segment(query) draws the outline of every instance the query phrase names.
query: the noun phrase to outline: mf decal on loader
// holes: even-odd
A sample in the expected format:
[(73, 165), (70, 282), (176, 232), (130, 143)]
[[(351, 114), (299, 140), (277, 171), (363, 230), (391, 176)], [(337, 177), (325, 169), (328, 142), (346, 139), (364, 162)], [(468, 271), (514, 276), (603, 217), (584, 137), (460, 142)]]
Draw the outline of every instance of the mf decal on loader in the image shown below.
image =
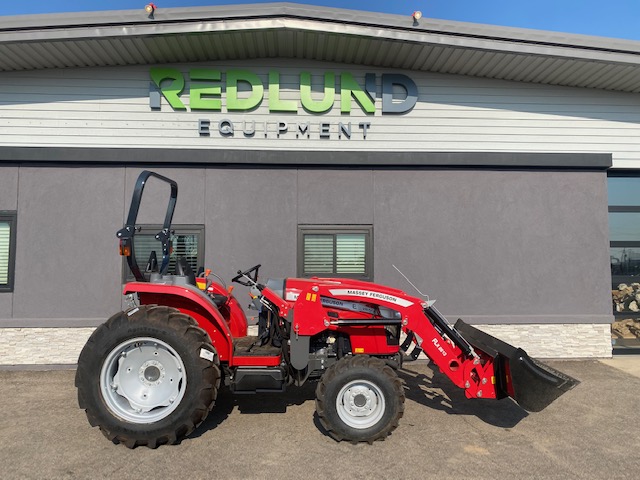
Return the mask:
[[(171, 224), (179, 187), (172, 179), (144, 170), (137, 180), (126, 224), (117, 233), (121, 250), (136, 280), (124, 286), (124, 294), (137, 297), (137, 305), (112, 316), (92, 334), (80, 355), (76, 377), (79, 405), (85, 410), (91, 426), (98, 426), (107, 438), (132, 448), (141, 445), (154, 448), (162, 444), (176, 444), (202, 423), (213, 407), (222, 384), (235, 393), (284, 392), (288, 387), (316, 380), (316, 409), (321, 424), (334, 439), (367, 443), (387, 437), (397, 426), (403, 414), (405, 397), (402, 383), (396, 372), (402, 365), (405, 351), (415, 359), (422, 351), (469, 398), (500, 399), (510, 397), (526, 410), (538, 412), (579, 382), (529, 357), (527, 353), (459, 321), (452, 327), (431, 302), (382, 285), (350, 279), (332, 278), (298, 278), (270, 279), (261, 284), (258, 277), (259, 265), (238, 273), (233, 281), (250, 288), (254, 304), (260, 311), (258, 336), (247, 336), (247, 317), (236, 299), (217, 276), (206, 274), (196, 277), (183, 257), (177, 260), (175, 276), (167, 274), (170, 257)], [(157, 236), (161, 261), (153, 251), (144, 273), (137, 263), (135, 253), (136, 220), (145, 185), (150, 178), (169, 184), (169, 200), (163, 227)]]

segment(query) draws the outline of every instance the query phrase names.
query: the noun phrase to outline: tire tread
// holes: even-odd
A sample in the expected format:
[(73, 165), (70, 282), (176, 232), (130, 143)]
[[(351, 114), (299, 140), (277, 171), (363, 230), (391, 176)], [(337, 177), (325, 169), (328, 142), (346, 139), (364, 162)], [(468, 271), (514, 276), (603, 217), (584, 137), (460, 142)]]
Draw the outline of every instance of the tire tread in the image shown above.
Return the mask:
[[(348, 440), (355, 444), (361, 442), (371, 443), (378, 440), (384, 440), (398, 425), (404, 413), (404, 407), (405, 397), (402, 380), (397, 375), (395, 371), (379, 358), (366, 355), (357, 355), (348, 357), (344, 357), (331, 366), (320, 379), (316, 391), (316, 411), (320, 423), (329, 435), (337, 441)], [(366, 369), (376, 371), (382, 375), (397, 395), (398, 401), (398, 408), (388, 423), (380, 430), (364, 438), (350, 436), (338, 431), (336, 421), (329, 412), (327, 394), (328, 386), (350, 370), (355, 368)]]
[[(92, 427), (98, 426), (105, 437), (115, 443), (121, 443), (130, 448), (145, 445), (150, 448), (156, 448), (161, 445), (178, 443), (202, 424), (214, 406), (220, 384), (221, 375), (218, 354), (214, 356), (214, 364), (199, 357), (200, 348), (206, 348), (216, 353), (207, 333), (199, 327), (194, 319), (171, 307), (153, 305), (139, 306), (135, 313), (120, 312), (110, 318), (93, 332), (82, 351), (79, 358), (75, 381), (78, 392), (79, 407), (85, 410), (89, 422)], [(92, 366), (96, 364), (95, 353), (98, 346), (121, 328), (126, 328), (134, 323), (172, 331), (177, 337), (182, 337), (188, 349), (193, 353), (201, 367), (202, 380), (197, 387), (198, 391), (193, 397), (195, 401), (182, 421), (172, 425), (170, 429), (150, 434), (143, 432), (131, 434), (111, 428), (102, 421), (101, 406), (92, 401), (91, 389), (98, 374)]]

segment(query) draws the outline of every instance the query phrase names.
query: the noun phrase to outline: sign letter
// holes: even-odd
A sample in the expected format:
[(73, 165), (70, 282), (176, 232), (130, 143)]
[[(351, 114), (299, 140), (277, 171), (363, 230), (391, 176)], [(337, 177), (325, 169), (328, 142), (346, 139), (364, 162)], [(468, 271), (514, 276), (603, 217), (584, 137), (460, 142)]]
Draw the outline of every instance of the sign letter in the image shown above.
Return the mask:
[[(229, 70), (226, 75), (227, 111), (246, 111), (251, 110), (259, 106), (263, 99), (264, 89), (263, 85), (259, 77), (255, 74), (251, 72), (238, 70)], [(251, 86), (249, 98), (238, 98), (238, 82), (244, 82)]]
[[(398, 114), (405, 113), (413, 109), (417, 102), (418, 96), (418, 90), (414, 81), (405, 75), (399, 74), (382, 74), (382, 114)], [(405, 90), (406, 96), (401, 102), (393, 102), (393, 91), (394, 85), (399, 85)]]
[(312, 99), (311, 92), (311, 74), (308, 72), (303, 72), (300, 76), (300, 93), (302, 106), (308, 111), (312, 113), (324, 113), (330, 110), (334, 104), (335, 94), (335, 74), (332, 72), (326, 72), (324, 78), (324, 95), (322, 100), (316, 101)]
[[(183, 91), (185, 86), (185, 81), (181, 72), (176, 69), (168, 68), (151, 68), (150, 73), (152, 79), (172, 108), (176, 110), (186, 110), (186, 106), (182, 102), (179, 97)], [(168, 80), (170, 83), (166, 84)]]
[[(222, 107), (222, 103), (220, 98), (221, 94), (221, 85), (213, 85), (206, 83), (194, 83), (193, 80), (216, 82), (220, 82), (221, 78), (221, 74), (219, 70), (198, 69), (190, 70), (190, 79), (192, 82), (190, 86), (190, 106), (191, 110), (215, 110), (220, 111)], [(214, 96), (219, 98), (203, 98), (204, 95), (209, 96)]]
[(297, 112), (297, 105), (296, 101), (290, 100), (280, 100), (280, 74), (276, 71), (269, 71), (269, 112)]
[(354, 79), (351, 73), (341, 73), (341, 113), (350, 113), (351, 109), (351, 96), (355, 99), (365, 113), (371, 114), (375, 113), (375, 106), (374, 102), (365, 91)]

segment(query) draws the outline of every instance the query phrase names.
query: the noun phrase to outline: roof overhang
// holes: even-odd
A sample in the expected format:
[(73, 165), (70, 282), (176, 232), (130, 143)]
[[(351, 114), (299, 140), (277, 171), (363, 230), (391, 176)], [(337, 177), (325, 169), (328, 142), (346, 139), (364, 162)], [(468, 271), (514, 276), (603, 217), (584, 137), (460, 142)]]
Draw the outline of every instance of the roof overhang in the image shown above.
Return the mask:
[(615, 39), (426, 19), (414, 22), (412, 17), (285, 3), (210, 7), (158, 9), (151, 19), (143, 10), (112, 11), (0, 17), (0, 71), (12, 71), (45, 69), (239, 60), (266, 58), (288, 58), (385, 68), (467, 75), (476, 77), (640, 93), (640, 42)]

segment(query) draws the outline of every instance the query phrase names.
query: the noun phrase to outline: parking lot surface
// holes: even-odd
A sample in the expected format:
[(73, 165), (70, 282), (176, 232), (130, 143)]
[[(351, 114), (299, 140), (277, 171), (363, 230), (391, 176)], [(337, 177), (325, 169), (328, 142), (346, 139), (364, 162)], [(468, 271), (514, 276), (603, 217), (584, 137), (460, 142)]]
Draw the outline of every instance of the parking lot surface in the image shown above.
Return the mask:
[(236, 479), (340, 479), (355, 478), (378, 479), (635, 479), (640, 478), (640, 395), (639, 360), (624, 359), (626, 368), (616, 368), (616, 359), (606, 364), (597, 360), (549, 362), (552, 366), (582, 381), (541, 413), (528, 414), (511, 401), (469, 400), (440, 373), (435, 373), (426, 362), (407, 363), (400, 374), (405, 383), (406, 405), (400, 425), (386, 440), (372, 445), (336, 442), (325, 434), (314, 416), (314, 384), (289, 389), (286, 393), (235, 397), (223, 388), (216, 406), (204, 424), (178, 446), (163, 446), (155, 450), (142, 447), (132, 450), (111, 443), (95, 428), (90, 428), (83, 411), (77, 407), (73, 370), (39, 371), (0, 371), (0, 479), (106, 478), (111, 479), (185, 478)]

